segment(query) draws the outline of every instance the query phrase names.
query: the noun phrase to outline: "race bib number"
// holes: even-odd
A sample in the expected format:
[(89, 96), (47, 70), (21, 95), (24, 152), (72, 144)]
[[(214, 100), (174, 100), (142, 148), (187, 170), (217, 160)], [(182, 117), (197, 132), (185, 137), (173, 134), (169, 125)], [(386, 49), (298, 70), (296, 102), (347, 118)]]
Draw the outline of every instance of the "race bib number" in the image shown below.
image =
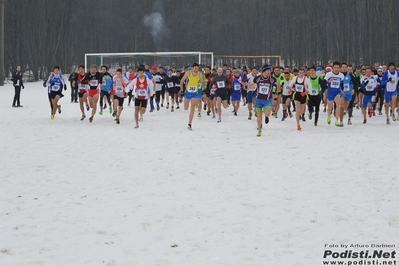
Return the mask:
[(146, 93), (146, 91), (144, 90), (139, 90), (139, 95), (145, 95)]
[(264, 85), (260, 85), (259, 89), (259, 93), (267, 95), (268, 94), (269, 94), (270, 89), (270, 85), (268, 84), (262, 84)]
[(168, 82), (167, 84), (168, 88), (172, 88), (173, 86), (173, 82)]
[(310, 92), (311, 95), (318, 95), (318, 90), (312, 89)]
[(373, 86), (371, 85), (367, 85), (366, 87), (366, 91), (373, 91)]
[(192, 93), (196, 92), (197, 88), (196, 86), (189, 86), (188, 88), (188, 92), (191, 92)]
[(297, 92), (303, 92), (304, 90), (304, 86), (303, 85), (295, 84), (295, 88)]
[(239, 90), (241, 89), (241, 85), (239, 84), (235, 84), (234, 86), (234, 90), (238, 91)]
[(79, 89), (82, 90), (86, 90), (86, 88), (85, 84), (79, 84)]
[(116, 88), (116, 92), (117, 90), (118, 92), (122, 91), (122, 87), (121, 86), (117, 86)]
[(98, 80), (91, 80), (90, 85), (91, 87), (95, 87), (98, 86)]
[(350, 89), (350, 88), (349, 84), (344, 84), (344, 91), (349, 91)]
[(212, 88), (210, 92), (213, 96), (214, 95), (216, 90), (215, 88)]
[(335, 79), (331, 82), (331, 88), (333, 88), (338, 89), (340, 86), (340, 81)]
[(394, 79), (392, 78), (390, 82), (392, 84), (396, 84), (396, 79)]
[(217, 87), (220, 88), (225, 88), (225, 82), (223, 81), (218, 81), (217, 83)]
[(53, 91), (58, 91), (60, 88), (60, 86), (56, 84), (57, 85), (53, 85), (52, 88)]

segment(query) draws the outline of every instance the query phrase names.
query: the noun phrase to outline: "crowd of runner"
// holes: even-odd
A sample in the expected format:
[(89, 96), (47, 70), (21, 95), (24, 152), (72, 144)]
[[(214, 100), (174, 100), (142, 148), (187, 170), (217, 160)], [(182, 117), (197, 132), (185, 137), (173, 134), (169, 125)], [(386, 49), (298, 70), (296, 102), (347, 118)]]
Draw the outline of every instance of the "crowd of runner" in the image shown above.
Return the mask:
[[(96, 114), (102, 115), (108, 110), (115, 120), (116, 124), (120, 124), (124, 101), (129, 107), (133, 102), (135, 109), (135, 128), (139, 128), (139, 124), (147, 110), (153, 112), (165, 108), (173, 112), (182, 104), (185, 110), (189, 110), (189, 115), (187, 128), (191, 131), (195, 113), (200, 118), (203, 110), (218, 123), (222, 123), (222, 110), (232, 106), (232, 111), (235, 116), (245, 108), (249, 121), (255, 116), (257, 120), (257, 136), (261, 136), (263, 120), (268, 125), (271, 116), (276, 118), (281, 117), (281, 121), (291, 118), (295, 111), (296, 129), (301, 130), (301, 121), (313, 120), (314, 126), (318, 126), (320, 111), (327, 112), (327, 124), (331, 123), (334, 116), (336, 127), (343, 127), (345, 115), (348, 126), (352, 124), (353, 109), (362, 109), (364, 124), (378, 112), (378, 115), (386, 114), (386, 124), (396, 120), (395, 112), (399, 106), (397, 97), (398, 93), (399, 68), (392, 62), (387, 65), (376, 64), (371, 66), (354, 67), (345, 63), (334, 62), (330, 65), (296, 69), (274, 66), (230, 68), (226, 65), (212, 69), (207, 66), (202, 66), (196, 63), (181, 70), (171, 67), (142, 65), (133, 70), (131, 66), (125, 74), (120, 67), (114, 73), (110, 73), (108, 66), (104, 65), (99, 68), (95, 65), (90, 66), (89, 72), (85, 72), (85, 66), (81, 65), (69, 77), (71, 89), (71, 102), (79, 102), (82, 122), (89, 112), (89, 122), (92, 123)], [(65, 78), (60, 73), (60, 68), (56, 65), (53, 71), (43, 85), (47, 88), (51, 111), (51, 119), (54, 119), (56, 112), (61, 113), (61, 106), (57, 103), (63, 95), (62, 91), (67, 89)], [(100, 108), (97, 114), (98, 103)]]

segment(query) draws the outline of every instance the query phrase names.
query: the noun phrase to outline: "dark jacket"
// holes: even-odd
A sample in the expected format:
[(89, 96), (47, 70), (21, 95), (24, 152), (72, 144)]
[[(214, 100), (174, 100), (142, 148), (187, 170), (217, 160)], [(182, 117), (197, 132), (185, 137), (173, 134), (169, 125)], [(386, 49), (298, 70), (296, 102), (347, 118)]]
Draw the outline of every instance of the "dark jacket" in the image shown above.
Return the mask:
[(24, 87), (22, 77), (22, 73), (19, 71), (15, 71), (12, 75), (13, 86), (20, 86)]

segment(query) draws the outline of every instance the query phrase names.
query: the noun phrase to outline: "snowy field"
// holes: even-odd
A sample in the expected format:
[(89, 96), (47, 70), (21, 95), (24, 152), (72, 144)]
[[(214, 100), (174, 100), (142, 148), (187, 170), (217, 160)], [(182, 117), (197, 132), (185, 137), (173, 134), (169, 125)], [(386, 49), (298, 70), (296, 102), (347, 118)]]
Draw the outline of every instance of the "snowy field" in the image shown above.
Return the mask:
[(0, 266), (33, 265), (195, 265), (284, 265), (322, 265), (325, 244), (399, 244), (399, 209), (398, 146), (399, 121), (385, 126), (385, 116), (373, 117), (363, 126), (359, 109), (354, 111), (353, 125), (340, 128), (326, 124), (326, 114), (322, 113), (317, 128), (309, 121), (302, 123), (302, 132), (297, 132), (294, 118), (281, 122), (281, 113), (264, 128), (262, 137), (256, 138), (256, 121), (247, 121), (247, 108), (242, 108), (237, 117), (233, 116), (231, 107), (225, 111), (220, 124), (203, 112), (203, 118), (194, 118), (192, 133), (186, 129), (188, 113), (181, 109), (172, 113), (165, 108), (145, 115), (139, 129), (134, 129), (133, 107), (125, 107), (121, 117), (121, 125), (116, 125), (110, 114), (96, 115), (92, 124), (87, 121), (79, 121), (81, 115), (78, 104), (70, 102), (70, 91), (61, 99), (62, 113), (51, 120), (47, 92), (40, 83), (27, 83), (21, 94), (22, 108), (12, 108), (13, 88), (10, 84), (1, 88), (0, 109), (2, 115), (0, 122)]

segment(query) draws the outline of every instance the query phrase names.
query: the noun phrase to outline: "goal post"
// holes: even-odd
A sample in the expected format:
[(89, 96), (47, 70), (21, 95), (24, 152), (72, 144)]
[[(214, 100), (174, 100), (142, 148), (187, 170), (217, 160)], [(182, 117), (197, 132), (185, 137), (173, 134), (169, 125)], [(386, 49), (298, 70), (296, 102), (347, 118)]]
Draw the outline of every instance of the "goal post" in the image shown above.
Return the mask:
[(260, 67), (266, 64), (277, 66), (281, 66), (282, 62), (282, 59), (280, 55), (264, 55), (254, 56), (234, 55), (214, 55), (214, 61), (215, 65), (220, 66), (224, 64), (226, 64), (230, 67), (240, 67), (247, 66), (249, 67), (258, 66)]
[(91, 64), (96, 64), (97, 66), (106, 65), (110, 67), (110, 69), (115, 71), (117, 67), (122, 67), (122, 69), (126, 69), (131, 66), (135, 68), (136, 66), (147, 64), (161, 66), (174, 66), (177, 68), (183, 68), (187, 66), (191, 66), (194, 62), (213, 68), (214, 57), (212, 52), (139, 52), (135, 53), (85, 53), (85, 66), (87, 71)]

